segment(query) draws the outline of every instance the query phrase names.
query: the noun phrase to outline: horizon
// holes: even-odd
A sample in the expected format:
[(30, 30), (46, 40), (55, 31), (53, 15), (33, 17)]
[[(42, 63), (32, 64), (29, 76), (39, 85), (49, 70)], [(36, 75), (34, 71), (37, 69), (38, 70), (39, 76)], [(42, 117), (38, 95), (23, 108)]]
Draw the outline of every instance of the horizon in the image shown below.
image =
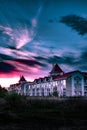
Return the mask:
[(87, 71), (87, 1), (83, 0), (74, 0), (76, 1), (70, 0), (38, 0), (34, 1), (30, 0), (4, 0), (6, 1), (1, 0), (0, 3), (0, 58), (0, 79), (1, 79), (0, 83), (2, 86), (6, 86), (8, 84), (14, 83), (19, 79), (20, 75), (24, 75), (27, 79), (32, 80), (36, 78), (43, 77), (48, 74), (51, 69), (53, 64), (57, 63), (65, 72), (73, 71), (74, 70)]

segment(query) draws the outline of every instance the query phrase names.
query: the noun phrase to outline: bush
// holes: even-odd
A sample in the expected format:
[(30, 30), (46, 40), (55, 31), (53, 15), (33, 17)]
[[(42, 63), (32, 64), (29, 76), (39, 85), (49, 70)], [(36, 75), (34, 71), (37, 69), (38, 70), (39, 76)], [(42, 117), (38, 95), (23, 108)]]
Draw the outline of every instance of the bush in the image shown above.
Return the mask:
[(58, 97), (58, 93), (59, 92), (55, 91), (53, 92), (53, 96)]
[(17, 93), (13, 93), (11, 94), (7, 94), (5, 97), (5, 98), (7, 102), (10, 107), (11, 108), (15, 110), (20, 109), (22, 109), (25, 105), (26, 107), (26, 97), (22, 95), (18, 95)]

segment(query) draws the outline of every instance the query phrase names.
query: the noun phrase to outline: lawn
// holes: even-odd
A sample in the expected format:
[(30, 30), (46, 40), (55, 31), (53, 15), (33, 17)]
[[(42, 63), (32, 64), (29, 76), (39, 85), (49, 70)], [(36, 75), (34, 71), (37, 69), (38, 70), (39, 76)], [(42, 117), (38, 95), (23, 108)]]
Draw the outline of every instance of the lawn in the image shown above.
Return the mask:
[(62, 99), (54, 98), (39, 98), (33, 97), (35, 98), (26, 97), (15, 94), (9, 95), (9, 94), (1, 98), (0, 99), (0, 130), (22, 130), (87, 130), (87, 99), (85, 98), (67, 98), (66, 100)]

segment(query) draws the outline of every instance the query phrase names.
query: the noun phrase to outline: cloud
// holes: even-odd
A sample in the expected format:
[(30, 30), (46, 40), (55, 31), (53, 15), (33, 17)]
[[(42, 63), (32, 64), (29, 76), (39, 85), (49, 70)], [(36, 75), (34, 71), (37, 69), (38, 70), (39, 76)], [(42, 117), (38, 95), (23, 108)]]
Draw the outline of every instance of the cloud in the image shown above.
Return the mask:
[(6, 60), (12, 60), (15, 59), (11, 56), (4, 54), (0, 54), (0, 59), (1, 61)]
[(62, 56), (58, 56), (54, 55), (56, 56), (50, 57), (48, 59), (48, 63), (53, 64), (55, 63), (60, 64), (71, 65), (72, 66), (73, 65), (74, 66), (76, 62), (76, 58), (73, 56), (69, 56), (65, 55), (61, 57)]
[(37, 33), (38, 23), (39, 17), (43, 8), (44, 2), (39, 0), (36, 3), (35, 1), (33, 2), (30, 0), (28, 1), (26, 0), (26, 2), (18, 0), (18, 1), (15, 2), (15, 1), (9, 3), (8, 1), (4, 2), (2, 0), (1, 5), (4, 5), (0, 7), (2, 8), (1, 9), (0, 18), (1, 18), (0, 23), (0, 45), (5, 46), (3, 47), (7, 47), (8, 44), (10, 47), (20, 49), (27, 44), (33, 41)]
[(77, 15), (73, 14), (71, 15), (69, 15), (61, 17), (60, 22), (65, 24), (73, 29), (79, 33), (77, 34), (83, 35), (87, 34), (87, 19)]
[(7, 43), (7, 44), (18, 49), (19, 49), (25, 45), (33, 40), (35, 36), (36, 35), (35, 30), (33, 27), (33, 26), (30, 28), (24, 27), (23, 29), (21, 26), (14, 28), (16, 29), (9, 27), (11, 26), (7, 27), (9, 26), (4, 26), (0, 25), (0, 30), (1, 30), (3, 35), (2, 36), (2, 37), (4, 40), (7, 35), (8, 37), (7, 36), (8, 40), (6, 39), (5, 43), (6, 41)]
[[(81, 53), (80, 51), (80, 55), (78, 55), (73, 52), (66, 52), (68, 53), (65, 52), (63, 53), (62, 54), (58, 56), (57, 54), (46, 57), (43, 57), (39, 56), (34, 58), (40, 62), (47, 63), (47, 65), (55, 64), (56, 63), (62, 66), (63, 66), (65, 73), (67, 71), (71, 71), (75, 69), (81, 69), (81, 66), (84, 66), (85, 64), (86, 59), (85, 59), (84, 60), (84, 61), (82, 60), (83, 58), (80, 57), (83, 57), (82, 51)], [(86, 58), (87, 53), (84, 55), (84, 56)]]
[(0, 31), (3, 31), (3, 34), (11, 35), (12, 29), (9, 27), (5, 27), (1, 25), (0, 26)]
[(82, 51), (78, 60), (78, 67), (79, 69), (87, 71), (87, 52), (84, 48), (84, 51)]
[[(35, 61), (31, 61), (23, 60), (23, 61), (19, 59), (18, 61), (18, 59), (16, 60), (11, 61), (13, 60), (9, 61), (6, 62), (12, 66), (14, 66), (15, 69), (16, 67), (16, 71), (13, 72), (15, 73), (11, 72), (10, 75), (12, 74), (13, 75), (14, 73), (14, 76), (18, 76), (23, 75), (27, 77), (29, 77), (29, 79), (33, 79), (39, 77), (37, 76), (42, 76), (43, 74), (43, 77), (46, 73), (44, 70), (44, 68), (47, 68), (47, 66), (44, 67), (44, 64), (42, 64), (39, 62)], [(4, 72), (3, 73), (4, 75)]]
[(13, 60), (21, 64), (23, 64), (31, 67), (35, 67), (37, 65), (38, 66), (45, 67), (46, 65), (39, 62), (33, 59), (15, 59), (17, 60)]
[(40, 59), (40, 61), (44, 61), (48, 59), (40, 56), (35, 57), (37, 56), (34, 57), (34, 58), (39, 61)]
[(72, 64), (74, 61), (75, 60), (74, 57), (70, 56), (60, 56), (54, 55), (49, 57), (45, 58), (47, 57), (43, 58), (45, 57), (40, 57), (40, 56), (35, 58), (40, 61), (45, 61), (51, 64), (57, 63), (60, 64), (64, 63), (65, 64)]
[(19, 49), (25, 45), (33, 40), (35, 33), (34, 35), (34, 30), (33, 29), (27, 30), (29, 29), (19, 29), (21, 28), (14, 30), (12, 35), (11, 40), (13, 40), (14, 41), (16, 45), (15, 45), (17, 49)]
[(36, 11), (35, 17), (34, 15), (32, 19), (31, 17), (30, 19), (26, 17), (25, 19), (24, 15), (20, 20), (20, 16), (19, 18), (16, 18), (15, 24), (14, 22), (10, 23), (9, 21), (6, 23), (4, 24), (6, 25), (0, 24), (0, 31), (1, 31), (0, 33), (2, 34), (1, 36), (3, 41), (4, 39), (4, 43), (5, 41), (9, 46), (14, 47), (18, 49), (22, 48), (22, 47), (28, 43), (29, 43), (34, 40), (35, 36), (36, 36), (38, 23), (39, 16), (43, 7), (43, 2)]
[(10, 73), (17, 70), (16, 69), (13, 65), (12, 65), (8, 63), (4, 62), (0, 62), (0, 73)]

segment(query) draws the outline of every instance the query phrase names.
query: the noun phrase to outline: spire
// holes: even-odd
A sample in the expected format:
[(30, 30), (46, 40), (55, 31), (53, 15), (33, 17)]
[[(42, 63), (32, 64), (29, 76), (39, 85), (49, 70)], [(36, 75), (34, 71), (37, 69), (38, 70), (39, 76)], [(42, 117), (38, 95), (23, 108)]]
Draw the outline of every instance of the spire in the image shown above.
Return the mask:
[(23, 82), (27, 82), (26, 81), (23, 75), (21, 76), (20, 77), (19, 83)]
[(58, 64), (54, 64), (56, 65), (53, 65), (53, 67), (50, 73), (50, 75), (58, 75), (64, 73), (60, 67), (59, 68)]

